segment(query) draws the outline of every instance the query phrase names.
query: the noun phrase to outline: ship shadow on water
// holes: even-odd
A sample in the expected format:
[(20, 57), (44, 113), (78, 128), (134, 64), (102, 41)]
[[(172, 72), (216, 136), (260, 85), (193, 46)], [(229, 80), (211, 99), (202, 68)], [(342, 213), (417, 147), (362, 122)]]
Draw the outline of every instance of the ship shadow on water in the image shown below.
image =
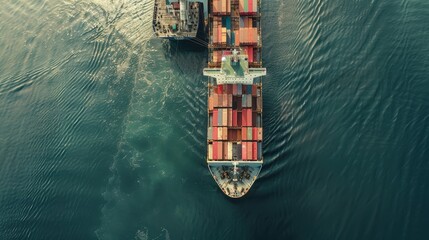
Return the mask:
[(201, 39), (202, 38), (195, 38), (197, 39), (183, 40), (168, 40), (170, 49), (174, 52), (180, 51), (181, 52), (206, 52), (207, 50), (207, 43), (206, 41)]

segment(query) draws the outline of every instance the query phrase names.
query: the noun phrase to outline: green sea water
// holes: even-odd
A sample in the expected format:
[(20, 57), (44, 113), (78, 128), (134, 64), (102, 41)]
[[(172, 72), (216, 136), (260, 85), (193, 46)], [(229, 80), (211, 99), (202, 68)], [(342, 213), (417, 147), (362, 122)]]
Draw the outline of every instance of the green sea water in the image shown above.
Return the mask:
[(212, 178), (205, 164), (207, 115), (207, 79), (201, 75), (207, 63), (207, 51), (155, 38), (151, 28), (153, 0), (0, 0), (0, 239), (142, 239), (146, 240), (165, 239), (357, 239), (429, 239), (429, 2), (425, 0), (364, 0), (358, 1), (262, 0), (263, 61), (268, 73), (264, 80), (264, 165), (259, 178), (246, 196), (237, 200), (230, 199), (222, 193)]

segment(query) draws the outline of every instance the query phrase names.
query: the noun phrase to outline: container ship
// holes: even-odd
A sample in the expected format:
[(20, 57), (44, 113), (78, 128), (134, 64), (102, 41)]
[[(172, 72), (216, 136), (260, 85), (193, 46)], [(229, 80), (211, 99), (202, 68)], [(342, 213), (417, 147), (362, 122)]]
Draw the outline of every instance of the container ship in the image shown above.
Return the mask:
[[(222, 191), (228, 196), (234, 198), (240, 198), (248, 192), (258, 176), (263, 164), (262, 147), (263, 134), (262, 121), (262, 76), (266, 76), (266, 69), (262, 67), (261, 52), (262, 48), (260, 18), (260, 0), (208, 0), (208, 67), (204, 69), (203, 74), (208, 77), (208, 121), (207, 144), (207, 163), (210, 172)], [(153, 29), (157, 37), (175, 40), (196, 40), (195, 42), (201, 44), (201, 39), (205, 39), (205, 31), (203, 3), (184, 0), (155, 0), (153, 20)]]
[(207, 143), (207, 163), (210, 172), (222, 191), (231, 198), (240, 198), (247, 193), (257, 178), (261, 170), (263, 162), (262, 149), (263, 132), (262, 117), (262, 76), (266, 76), (266, 69), (262, 67), (261, 51), (262, 45), (261, 39), (260, 10), (260, 0), (208, 0), (208, 42), (208, 67), (204, 69), (203, 74), (208, 77), (208, 120)]

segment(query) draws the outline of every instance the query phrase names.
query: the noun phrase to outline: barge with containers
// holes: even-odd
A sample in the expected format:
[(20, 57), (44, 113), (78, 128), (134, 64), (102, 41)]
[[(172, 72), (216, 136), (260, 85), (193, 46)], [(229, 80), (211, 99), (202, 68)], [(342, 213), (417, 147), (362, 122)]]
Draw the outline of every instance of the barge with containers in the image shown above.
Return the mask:
[(208, 121), (207, 144), (207, 162), (209, 170), (222, 191), (228, 196), (234, 198), (239, 198), (245, 195), (249, 190), (258, 176), (263, 164), (262, 147), (263, 134), (262, 121), (262, 76), (266, 76), (266, 69), (262, 67), (261, 51), (262, 45), (261, 39), (260, 10), (260, 0), (208, 0), (209, 21), (208, 67), (204, 69), (203, 75), (208, 76)]
[(199, 43), (201, 43), (205, 38), (204, 6), (202, 2), (196, 2), (185, 0), (155, 0), (154, 5), (154, 11), (152, 24), (154, 32), (157, 37), (174, 40), (190, 40), (195, 42), (201, 39)]

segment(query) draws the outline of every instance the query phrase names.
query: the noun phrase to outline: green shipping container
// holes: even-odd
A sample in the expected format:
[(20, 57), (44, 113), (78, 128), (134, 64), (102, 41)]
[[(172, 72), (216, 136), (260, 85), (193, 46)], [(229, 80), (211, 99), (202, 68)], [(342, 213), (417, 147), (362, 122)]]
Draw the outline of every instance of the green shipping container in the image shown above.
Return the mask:
[(247, 129), (247, 138), (248, 140), (252, 140), (252, 129), (253, 128), (249, 127)]

